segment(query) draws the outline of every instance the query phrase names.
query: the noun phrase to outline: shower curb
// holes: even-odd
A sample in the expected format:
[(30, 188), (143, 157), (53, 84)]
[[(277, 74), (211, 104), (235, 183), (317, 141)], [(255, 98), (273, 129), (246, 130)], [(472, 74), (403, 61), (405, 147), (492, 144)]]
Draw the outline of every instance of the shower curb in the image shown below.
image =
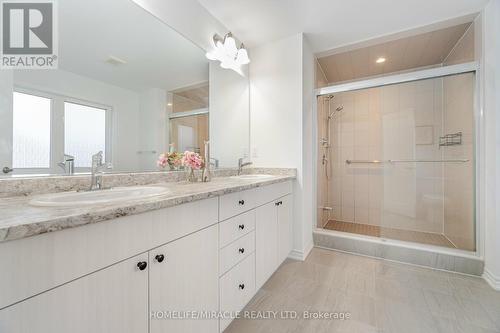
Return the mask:
[(395, 261), (437, 269), (477, 276), (482, 276), (484, 269), (484, 261), (472, 253), (462, 251), (463, 253), (455, 253), (430, 246), (424, 249), (409, 243), (389, 241), (368, 236), (354, 236), (347, 233), (327, 230), (316, 229), (313, 233), (314, 246), (336, 250), (378, 258)]

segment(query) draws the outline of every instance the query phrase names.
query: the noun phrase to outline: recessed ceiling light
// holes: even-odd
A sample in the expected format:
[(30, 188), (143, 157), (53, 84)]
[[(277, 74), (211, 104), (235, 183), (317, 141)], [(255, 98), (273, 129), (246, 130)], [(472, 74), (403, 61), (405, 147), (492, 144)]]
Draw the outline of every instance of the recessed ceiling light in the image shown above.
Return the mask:
[(172, 103), (168, 103), (167, 106), (172, 106), (173, 104)]
[(380, 63), (378, 64), (383, 63), (386, 61), (386, 58), (382, 57), (379, 57), (376, 61), (376, 63)]

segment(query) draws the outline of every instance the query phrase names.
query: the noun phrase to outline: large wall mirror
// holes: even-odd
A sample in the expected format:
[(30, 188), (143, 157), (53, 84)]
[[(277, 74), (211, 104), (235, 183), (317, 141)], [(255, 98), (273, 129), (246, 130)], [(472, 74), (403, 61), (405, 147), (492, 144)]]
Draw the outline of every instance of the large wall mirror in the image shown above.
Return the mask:
[(181, 152), (188, 150), (204, 154), (204, 141), (210, 141), (212, 162), (220, 167), (234, 167), (239, 157), (248, 155), (249, 139), (249, 105), (248, 78), (231, 70), (223, 69), (206, 59), (205, 51), (130, 0), (72, 0), (58, 2), (59, 20), (59, 69), (43, 70), (0, 70), (0, 170), (0, 177), (11, 176), (61, 174), (68, 173), (62, 164), (67, 156), (74, 156), (75, 173), (90, 172), (92, 154), (102, 151), (105, 160), (114, 167), (108, 172), (137, 172), (162, 170), (156, 164), (159, 155), (172, 149)]

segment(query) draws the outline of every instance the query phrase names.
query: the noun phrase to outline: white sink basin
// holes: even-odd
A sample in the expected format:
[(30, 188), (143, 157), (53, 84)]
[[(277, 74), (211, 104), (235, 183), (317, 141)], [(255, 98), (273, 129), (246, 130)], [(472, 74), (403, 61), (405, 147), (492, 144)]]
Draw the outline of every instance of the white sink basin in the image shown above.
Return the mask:
[(134, 200), (147, 198), (164, 195), (170, 193), (169, 189), (161, 187), (145, 186), (135, 186), (133, 187), (118, 187), (110, 189), (84, 192), (65, 192), (40, 195), (33, 198), (29, 203), (34, 206), (57, 207), (73, 207), (85, 205), (103, 204), (126, 200)]
[(265, 174), (250, 174), (246, 175), (233, 176), (230, 178), (245, 180), (262, 180), (269, 179), (274, 177), (276, 176)]

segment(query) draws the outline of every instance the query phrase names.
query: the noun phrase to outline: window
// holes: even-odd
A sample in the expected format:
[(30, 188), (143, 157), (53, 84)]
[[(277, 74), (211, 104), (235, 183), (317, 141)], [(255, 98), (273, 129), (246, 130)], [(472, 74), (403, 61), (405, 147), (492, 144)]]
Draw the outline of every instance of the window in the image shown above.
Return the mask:
[(24, 93), (14, 92), (13, 97), (13, 160), (12, 164), (14, 169), (19, 168), (50, 168), (51, 136), (51, 100), (46, 98)]
[(75, 157), (75, 167), (82, 167), (87, 168), (91, 167), (91, 159), (92, 155), (100, 151), (106, 152), (106, 110), (104, 109), (74, 103), (64, 102), (64, 125), (65, 153)]

